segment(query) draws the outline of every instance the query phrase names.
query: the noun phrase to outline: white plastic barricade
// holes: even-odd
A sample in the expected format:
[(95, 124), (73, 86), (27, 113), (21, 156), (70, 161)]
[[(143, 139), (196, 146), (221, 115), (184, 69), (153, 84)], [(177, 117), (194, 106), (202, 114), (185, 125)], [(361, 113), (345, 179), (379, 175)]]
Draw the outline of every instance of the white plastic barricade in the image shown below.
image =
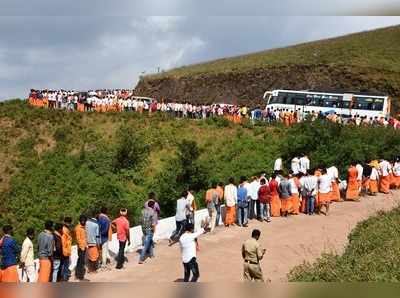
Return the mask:
[[(176, 224), (175, 217), (170, 217), (163, 219), (159, 220), (156, 228), (156, 232), (154, 236), (154, 241), (168, 239), (176, 228)], [(131, 245), (126, 247), (125, 250), (127, 252), (132, 252), (136, 249), (142, 246), (142, 238), (143, 234), (142, 231), (141, 226), (137, 226), (130, 228), (130, 235)], [(201, 222), (208, 218), (208, 209), (202, 209), (195, 212), (195, 230), (199, 229), (201, 225)], [(119, 243), (117, 239), (116, 233), (114, 233), (108, 247), (111, 255), (117, 255), (119, 248)], [(78, 256), (77, 253), (77, 245), (72, 246), (71, 257), (70, 270), (73, 270), (76, 266)], [(223, 217), (224, 219), (225, 210), (224, 206), (221, 206), (221, 214), (220, 225), (222, 222)], [(34, 260), (39, 264), (38, 260)], [(39, 266), (35, 267), (39, 269)]]

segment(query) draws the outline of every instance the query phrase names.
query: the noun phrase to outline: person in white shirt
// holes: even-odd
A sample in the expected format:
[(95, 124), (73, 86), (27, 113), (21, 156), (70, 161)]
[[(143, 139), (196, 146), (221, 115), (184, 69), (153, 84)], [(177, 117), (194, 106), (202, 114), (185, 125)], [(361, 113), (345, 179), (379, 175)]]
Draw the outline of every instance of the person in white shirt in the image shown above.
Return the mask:
[(294, 175), (292, 172), (290, 177), (289, 182), (290, 187), (292, 208), (291, 210), (292, 214), (297, 215), (299, 214), (300, 201), (299, 194), (299, 181), (297, 177), (297, 175)]
[(390, 182), (391, 166), (389, 162), (383, 159), (382, 158), (379, 164), (380, 168), (380, 173), (381, 177), (379, 185), (379, 191), (383, 193), (388, 194), (390, 190)]
[(331, 201), (341, 201), (339, 185), (340, 183), (339, 178), (338, 171), (337, 167), (333, 166), (332, 166), (328, 168), (327, 169), (327, 173), (331, 178), (331, 186), (332, 190), (331, 197)]
[(302, 172), (303, 174), (307, 174), (306, 173), (310, 168), (310, 161), (306, 154), (305, 156), (303, 153), (303, 155), (299, 160), (299, 164), (300, 172)]
[(291, 169), (294, 175), (297, 175), (299, 173), (300, 167), (300, 161), (298, 157), (294, 157), (291, 162)]
[[(204, 224), (202, 228), (198, 231), (194, 233), (194, 224), (188, 223), (185, 227), (185, 231), (182, 235), (179, 240), (181, 251), (182, 261), (184, 268), (184, 282), (197, 282), (198, 278), (200, 277), (200, 273), (199, 268), (197, 261), (197, 245), (198, 245), (196, 241), (198, 237), (206, 232), (207, 227), (207, 223)], [(190, 279), (191, 272), (193, 277)]]
[(229, 226), (234, 224), (236, 220), (236, 214), (237, 194), (237, 188), (234, 184), (234, 179), (231, 177), (229, 180), (229, 184), (225, 186), (224, 191), (224, 198), (226, 205), (226, 211), (225, 226), (229, 227)]
[(187, 222), (187, 218), (188, 210), (190, 210), (190, 205), (186, 197), (187, 197), (188, 192), (184, 191), (181, 196), (177, 201), (175, 220), (176, 222), (176, 229), (172, 234), (170, 237), (169, 241), (170, 245), (171, 245), (177, 242), (184, 231), (184, 228)]
[(377, 166), (372, 163), (368, 164), (371, 166), (371, 173), (369, 178), (368, 189), (368, 194), (374, 196), (377, 194), (378, 190), (379, 173), (376, 167)]
[(319, 210), (321, 211), (322, 207), (325, 207), (325, 215), (328, 215), (329, 211), (330, 198), (331, 188), (331, 183), (332, 179), (331, 178), (327, 173), (325, 168), (324, 167), (321, 171), (322, 175), (318, 178), (318, 191), (319, 189), (318, 196), (318, 200)]
[(26, 237), (22, 245), (21, 254), (20, 253), (20, 258), (22, 273), (22, 281), (25, 282), (29, 282), (33, 283), (36, 282), (37, 277), (36, 275), (36, 271), (34, 259), (34, 249), (32, 241), (34, 238), (35, 233), (33, 228), (28, 228), (26, 233)]
[(260, 202), (258, 198), (258, 191), (260, 187), (260, 184), (257, 177), (253, 176), (252, 179), (251, 183), (248, 184), (248, 195), (250, 198), (250, 204), (249, 209), (250, 207), (249, 214), (249, 219), (252, 219), (257, 218), (257, 220), (262, 221), (261, 215), (260, 212)]
[(400, 188), (400, 158), (398, 157), (397, 157), (393, 166), (393, 172), (394, 186), (397, 190), (398, 189)]
[(357, 178), (357, 182), (359, 187), (359, 191), (361, 191), (362, 183), (363, 171), (363, 167), (359, 162), (356, 164), (357, 174), (358, 172)]
[(317, 196), (318, 190), (318, 179), (315, 175), (311, 175), (310, 172), (312, 173), (315, 171), (307, 171), (305, 175), (306, 176), (301, 177), (300, 180), (301, 189), (302, 195), (302, 199), (307, 201), (305, 202), (306, 208), (306, 214), (310, 215), (314, 215), (315, 205), (315, 200)]
[(282, 160), (283, 159), (279, 158), (275, 160), (274, 167), (274, 171), (278, 171), (282, 170)]
[(187, 191), (187, 195), (186, 198), (189, 205), (189, 208), (187, 212), (187, 218), (188, 222), (195, 224), (195, 212), (197, 208), (196, 209), (196, 204), (194, 195), (191, 193), (194, 191)]

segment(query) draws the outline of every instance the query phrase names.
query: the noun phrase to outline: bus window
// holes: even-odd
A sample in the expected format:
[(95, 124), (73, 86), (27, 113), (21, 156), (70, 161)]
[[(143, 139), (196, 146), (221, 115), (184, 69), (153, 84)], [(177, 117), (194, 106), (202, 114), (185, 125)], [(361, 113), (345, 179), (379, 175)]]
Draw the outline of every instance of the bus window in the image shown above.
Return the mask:
[(372, 110), (373, 100), (372, 98), (359, 97), (355, 97), (354, 100), (354, 104), (353, 108), (355, 109)]
[(272, 96), (269, 102), (269, 104), (274, 104), (281, 103), (279, 101), (279, 97), (277, 96)]
[(297, 105), (305, 105), (306, 103), (305, 98), (303, 97), (295, 97), (294, 100), (294, 104)]
[(338, 105), (338, 101), (335, 99), (324, 99), (323, 102), (323, 107), (329, 107), (336, 108), (340, 105)]
[(339, 108), (348, 108), (346, 109), (350, 108), (350, 106), (351, 102), (349, 101), (342, 101), (339, 106), (341, 107)]
[(290, 94), (289, 92), (285, 98), (285, 102), (283, 103), (287, 104), (291, 104), (290, 105), (294, 104), (294, 94)]
[(383, 109), (384, 101), (384, 99), (375, 99), (372, 104), (371, 106), (371, 110), (380, 111), (384, 110)]
[(321, 106), (320, 102), (322, 101), (318, 98), (308, 98), (307, 101), (308, 101), (307, 105), (312, 106)]

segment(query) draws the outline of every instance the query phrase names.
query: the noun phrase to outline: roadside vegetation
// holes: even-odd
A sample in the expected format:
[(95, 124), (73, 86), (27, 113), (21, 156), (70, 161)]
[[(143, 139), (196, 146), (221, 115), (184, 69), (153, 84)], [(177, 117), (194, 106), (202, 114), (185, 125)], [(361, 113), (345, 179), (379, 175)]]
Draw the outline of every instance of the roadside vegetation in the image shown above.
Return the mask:
[(343, 254), (339, 255), (332, 253), (324, 255), (313, 264), (305, 263), (294, 268), (288, 275), (289, 281), (300, 282), (363, 282), (367, 281), (374, 282), (400, 282), (400, 207), (388, 212), (383, 212), (360, 223), (356, 227), (349, 236), (349, 242)]
[(162, 210), (162, 217), (173, 216), (176, 200), (184, 189), (194, 189), (198, 205), (203, 206), (204, 191), (214, 181), (226, 182), (231, 176), (238, 180), (240, 176), (250, 176), (264, 172), (271, 173), (273, 162), (278, 156), (282, 156), (287, 164), (292, 157), (303, 152), (309, 154), (313, 166), (325, 163), (338, 165), (342, 178), (346, 175), (345, 170), (351, 160), (382, 157), (391, 158), (400, 151), (400, 135), (392, 129), (377, 127), (347, 127), (325, 122), (303, 123), (290, 128), (248, 122), (238, 125), (221, 118), (203, 120), (173, 119), (166, 115), (156, 114), (151, 117), (134, 113), (86, 113), (44, 110), (30, 107), (23, 101), (16, 100), (0, 103), (0, 201), (0, 226), (10, 222), (15, 228), (17, 238), (21, 241), (27, 227), (33, 226), (41, 231), (43, 221), (50, 218), (58, 222), (64, 216), (72, 216), (75, 221), (81, 212), (90, 212), (104, 205), (109, 208), (111, 216), (115, 216), (121, 207), (128, 207), (132, 225), (138, 223), (138, 216), (149, 191), (155, 191)]

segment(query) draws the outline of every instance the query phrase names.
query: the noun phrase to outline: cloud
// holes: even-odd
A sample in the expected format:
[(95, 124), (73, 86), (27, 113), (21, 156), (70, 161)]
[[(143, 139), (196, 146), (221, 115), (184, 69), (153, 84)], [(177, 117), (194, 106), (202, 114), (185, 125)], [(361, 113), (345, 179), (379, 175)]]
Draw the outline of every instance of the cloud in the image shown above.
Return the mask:
[[(123, 16), (164, 15), (209, 16), (231, 16), (296, 15), (363, 15), (367, 13), (372, 16), (374, 11), (381, 11), (388, 15), (394, 15), (399, 11), (400, 5), (397, 0), (338, 0), (332, 1), (310, 0), (282, 0), (276, 1), (254, 0), (204, 0), (200, 1), (196, 0), (120, 0), (116, 1), (102, 0), (91, 1), (71, 0), (67, 1), (55, 0), (2, 0), (0, 4), (0, 15), (7, 16)], [(386, 10), (389, 6), (393, 10)]]
[(123, 16), (110, 17), (99, 16), (95, 17), (0, 17), (0, 94), (0, 98), (21, 97), (25, 96), (30, 88), (62, 88), (69, 89), (122, 88), (133, 87), (141, 72), (152, 73), (159, 69), (166, 69), (213, 59), (236, 55), (308, 41), (400, 23), (400, 17), (291, 17), (287, 16), (273, 17), (229, 17), (151, 16), (147, 17)]

